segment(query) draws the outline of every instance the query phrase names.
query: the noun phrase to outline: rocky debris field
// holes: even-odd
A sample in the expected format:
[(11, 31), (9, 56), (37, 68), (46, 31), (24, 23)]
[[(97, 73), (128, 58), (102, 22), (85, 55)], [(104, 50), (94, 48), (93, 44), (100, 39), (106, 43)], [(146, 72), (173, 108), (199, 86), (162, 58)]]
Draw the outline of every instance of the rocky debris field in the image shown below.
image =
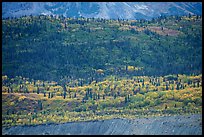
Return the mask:
[(193, 114), (195, 115), (175, 116), (165, 116), (145, 118), (135, 119), (132, 120), (128, 119), (115, 119), (95, 121), (81, 122), (76, 122), (60, 124), (53, 124), (30, 126), (17, 126), (9, 128), (2, 128), (2, 134), (5, 135), (61, 135), (135, 135), (190, 135), (202, 135), (202, 114)]

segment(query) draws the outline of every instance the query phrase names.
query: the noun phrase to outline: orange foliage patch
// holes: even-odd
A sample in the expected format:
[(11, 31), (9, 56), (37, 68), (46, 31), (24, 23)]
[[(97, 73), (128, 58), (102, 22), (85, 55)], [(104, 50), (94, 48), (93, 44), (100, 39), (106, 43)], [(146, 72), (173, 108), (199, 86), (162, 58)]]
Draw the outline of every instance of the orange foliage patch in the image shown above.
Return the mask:
[(180, 32), (179, 31), (170, 29), (163, 27), (163, 30), (162, 27), (148, 27), (149, 30), (153, 32), (160, 34), (158, 35), (163, 35), (176, 36), (180, 34)]

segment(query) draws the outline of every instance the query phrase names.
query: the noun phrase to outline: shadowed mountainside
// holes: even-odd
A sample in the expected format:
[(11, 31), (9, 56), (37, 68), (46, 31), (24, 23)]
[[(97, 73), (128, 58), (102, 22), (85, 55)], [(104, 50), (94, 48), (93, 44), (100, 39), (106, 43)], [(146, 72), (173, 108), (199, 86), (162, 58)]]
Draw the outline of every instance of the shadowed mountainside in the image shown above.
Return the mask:
[(82, 16), (83, 17), (90, 18), (95, 17), (93, 18), (115, 19), (119, 18), (122, 19), (150, 19), (154, 17), (158, 17), (161, 15), (182, 15), (195, 14), (202, 15), (202, 3), (196, 2), (65, 2), (17, 2), (19, 3), (13, 2), (4, 2), (3, 4), (2, 17), (19, 17), (25, 15), (63, 15), (66, 17), (78, 17)]

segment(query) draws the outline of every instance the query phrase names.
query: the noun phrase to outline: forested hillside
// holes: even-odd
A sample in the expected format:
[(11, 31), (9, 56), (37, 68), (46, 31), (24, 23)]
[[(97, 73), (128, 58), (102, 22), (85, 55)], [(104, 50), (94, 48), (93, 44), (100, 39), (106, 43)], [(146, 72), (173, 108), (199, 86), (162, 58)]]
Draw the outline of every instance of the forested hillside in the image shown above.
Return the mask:
[(70, 80), (80, 80), (82, 84), (90, 84), (93, 80), (102, 81), (104, 77), (111, 75), (124, 76), (131, 77), (136, 75), (141, 76), (161, 76), (171, 74), (200, 74), (202, 61), (202, 20), (201, 16), (174, 16), (166, 17), (162, 16), (156, 19), (150, 21), (140, 20), (111, 20), (88, 18), (65, 18), (62, 16), (41, 16), (31, 16), (18, 18), (6, 19), (2, 20), (2, 74), (10, 77), (21, 76), (37, 80), (53, 80), (59, 82), (64, 83)]
[(142, 20), (110, 20), (90, 18), (66, 18), (62, 16), (46, 16), (40, 15), (6, 19), (2, 19), (2, 74), (2, 125), (6, 127), (18, 125), (29, 125), (53, 123), (61, 123), (77, 121), (84, 121), (117, 118), (133, 118), (166, 115), (182, 115), (202, 112), (202, 16), (171, 16), (167, 17), (163, 16), (150, 21)]

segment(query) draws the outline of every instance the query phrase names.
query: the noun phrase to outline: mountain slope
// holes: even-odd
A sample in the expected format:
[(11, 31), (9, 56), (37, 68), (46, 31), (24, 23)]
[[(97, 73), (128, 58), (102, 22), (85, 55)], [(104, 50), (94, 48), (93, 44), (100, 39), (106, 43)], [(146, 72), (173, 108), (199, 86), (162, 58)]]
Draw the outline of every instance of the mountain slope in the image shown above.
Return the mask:
[(35, 126), (20, 126), (12, 127), (7, 129), (3, 128), (2, 131), (3, 135), (7, 134), (8, 135), (201, 135), (202, 133), (202, 126), (201, 119), (202, 119), (201, 115), (192, 115), (188, 116), (170, 116), (160, 117), (144, 118), (131, 120), (127, 119), (114, 119), (98, 121), (80, 122), (60, 124), (41, 125)]
[(149, 19), (163, 15), (182, 15), (195, 14), (202, 15), (202, 3), (196, 2), (65, 2), (17, 2), (3, 2), (2, 18), (11, 17), (19, 17), (25, 15), (38, 15), (42, 14), (51, 15), (63, 15), (66, 17), (80, 17), (80, 16), (88, 18), (94, 17), (96, 18), (115, 19), (119, 18), (124, 19)]

